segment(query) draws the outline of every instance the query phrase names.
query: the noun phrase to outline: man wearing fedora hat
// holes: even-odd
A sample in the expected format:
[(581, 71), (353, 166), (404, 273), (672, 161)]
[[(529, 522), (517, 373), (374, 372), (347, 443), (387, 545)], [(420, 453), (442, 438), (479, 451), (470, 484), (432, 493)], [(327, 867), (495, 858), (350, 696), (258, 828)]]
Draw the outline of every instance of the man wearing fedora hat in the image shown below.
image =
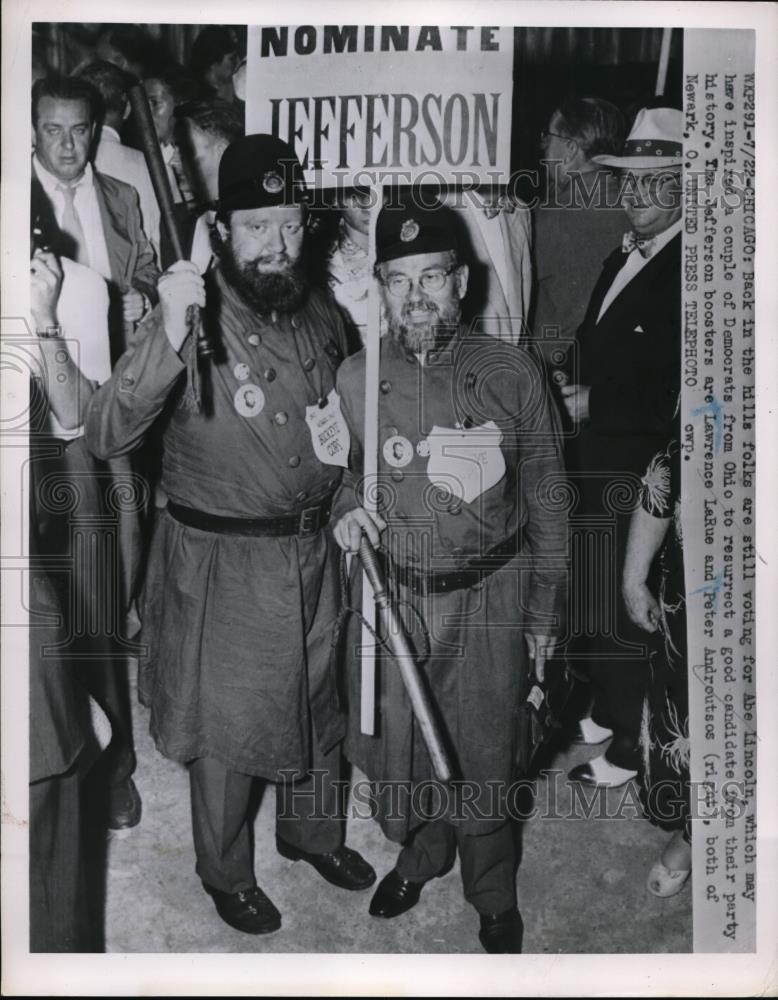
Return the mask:
[(463, 327), (461, 305), (470, 275), (457, 236), (457, 221), (448, 208), (407, 197), (382, 208), (376, 230), (377, 273), (388, 331), (381, 341), (378, 438), (378, 513), (374, 518), (360, 505), (365, 352), (346, 359), (337, 378), (352, 436), (351, 464), (336, 501), (335, 538), (345, 551), (357, 551), (363, 531), (382, 548), (388, 577), (400, 603), (416, 613), (407, 617), (424, 676), (462, 784), (454, 791), (437, 784), (396, 669), (389, 660), (382, 660), (380, 734), (375, 738), (359, 733), (358, 629), (347, 641), (349, 718), (346, 755), (376, 783), (375, 806), (385, 835), (403, 845), (394, 868), (382, 880), (369, 906), (373, 917), (392, 919), (416, 906), (426, 882), (449, 872), (458, 851), (465, 897), (479, 914), (481, 946), (489, 953), (520, 953), (523, 927), (517, 907), (511, 790), (515, 775), (519, 707), (528, 690), (531, 658), (540, 677), (557, 633), (565, 573), (566, 526), (552, 498), (564, 472), (542, 373), (527, 351)]
[(595, 620), (579, 621), (570, 653), (589, 660), (594, 699), (588, 742), (602, 742), (614, 736), (605, 753), (573, 769), (568, 777), (584, 784), (616, 787), (634, 778), (638, 768), (638, 739), (647, 672), (644, 638), (629, 620), (618, 597), (630, 513), (637, 499), (640, 479), (652, 456), (670, 441), (680, 390), (680, 287), (682, 207), (682, 111), (659, 106), (640, 110), (621, 154), (596, 156), (594, 161), (620, 170), (621, 199), (629, 228), (620, 247), (606, 259), (578, 334), (578, 370), (569, 372), (569, 383), (561, 389), (566, 409), (577, 430), (568, 450), (568, 468), (580, 495), (577, 513), (585, 518), (598, 537), (597, 557), (577, 576), (579, 604), (595, 608)]
[[(142, 638), (149, 651), (141, 664), (139, 696), (151, 709), (151, 732), (161, 753), (189, 766), (197, 870), (221, 917), (238, 930), (259, 935), (279, 928), (282, 916), (256, 883), (252, 858), (249, 808), (253, 777), (277, 782), (277, 848), (285, 858), (310, 862), (327, 881), (346, 889), (365, 889), (376, 879), (373, 870), (355, 851), (346, 848), (337, 791), (343, 731), (330, 658), (330, 638), (337, 611), (337, 575), (331, 536), (324, 530), (349, 448), (334, 384), (346, 347), (345, 331), (336, 307), (308, 286), (302, 265), (306, 223), (305, 184), (293, 149), (270, 135), (251, 135), (233, 142), (221, 156), (215, 242), (219, 262), (203, 278), (192, 262), (178, 261), (159, 279), (160, 307), (147, 318), (111, 378), (93, 397), (86, 425), (91, 448), (104, 458), (137, 448), (155, 420), (163, 438), (162, 487), (169, 503), (156, 522), (145, 583)], [(195, 350), (186, 312), (192, 304), (199, 306), (217, 353), (202, 373), (202, 407), (189, 406), (186, 357)]]

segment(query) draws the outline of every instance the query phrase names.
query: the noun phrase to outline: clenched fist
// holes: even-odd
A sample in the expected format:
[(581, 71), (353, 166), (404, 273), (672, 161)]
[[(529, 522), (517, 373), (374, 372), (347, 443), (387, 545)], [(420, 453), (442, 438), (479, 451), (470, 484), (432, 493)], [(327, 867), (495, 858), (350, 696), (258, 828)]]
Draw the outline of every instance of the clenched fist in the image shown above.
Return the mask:
[(31, 279), (31, 313), (37, 330), (45, 330), (57, 325), (57, 306), (63, 279), (63, 274), (60, 263), (55, 255), (48, 251), (37, 250), (30, 261)]
[(181, 260), (173, 264), (159, 279), (158, 289), (165, 332), (173, 349), (178, 353), (189, 332), (187, 321), (187, 311), (190, 305), (205, 306), (205, 288), (203, 279), (196, 265), (190, 261)]
[(122, 295), (123, 314), (123, 318), (126, 323), (136, 323), (141, 319), (146, 309), (146, 303), (143, 295), (135, 289), (130, 289)]
[(589, 419), (589, 406), (590, 386), (578, 385), (561, 385), (560, 392), (569, 416), (573, 423), (578, 424), (583, 422)]
[(377, 514), (370, 513), (361, 506), (344, 515), (336, 524), (333, 532), (335, 540), (343, 551), (355, 553), (359, 551), (363, 531), (373, 546), (378, 546), (380, 542), (380, 533), (386, 528), (386, 522)]

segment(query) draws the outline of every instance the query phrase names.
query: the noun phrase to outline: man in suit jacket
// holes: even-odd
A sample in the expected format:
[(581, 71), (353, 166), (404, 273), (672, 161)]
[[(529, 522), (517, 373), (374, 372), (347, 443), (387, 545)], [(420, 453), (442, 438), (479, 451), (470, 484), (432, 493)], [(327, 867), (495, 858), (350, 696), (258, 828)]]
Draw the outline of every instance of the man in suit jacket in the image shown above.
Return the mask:
[(532, 341), (548, 365), (554, 365), (557, 352), (571, 343), (584, 318), (591, 293), (599, 275), (603, 259), (620, 240), (624, 230), (624, 215), (618, 200), (618, 181), (610, 171), (593, 161), (594, 156), (620, 152), (626, 133), (624, 119), (619, 109), (607, 101), (593, 96), (567, 99), (551, 115), (548, 126), (541, 134), (543, 157), (548, 177), (546, 197), (533, 213), (535, 282), (532, 301)]
[[(153, 251), (142, 229), (137, 192), (130, 186), (93, 170), (88, 160), (95, 124), (96, 91), (85, 80), (49, 76), (36, 81), (32, 94), (32, 116), (34, 149), (31, 200), (33, 228), (45, 233), (44, 244), (55, 253), (90, 268), (106, 280), (115, 317), (108, 316), (113, 355), (123, 351), (135, 323), (157, 302), (156, 281), (158, 274)], [(131, 775), (135, 767), (131, 718), (125, 662), (114, 654), (109, 635), (102, 635), (79, 666), (87, 686), (111, 720), (115, 736), (99, 775), (106, 781), (105, 795), (99, 794), (111, 828), (133, 827), (140, 819), (141, 803)], [(78, 419), (66, 435), (54, 429), (53, 440), (58, 446), (52, 471), (65, 480), (77, 477), (84, 504), (94, 502), (88, 513), (105, 513), (96, 497), (107, 474), (126, 482), (133, 476), (127, 465), (114, 467), (110, 473), (99, 469), (86, 449)], [(125, 602), (130, 600), (140, 559), (140, 525), (137, 510), (120, 514), (119, 540)], [(56, 525), (46, 537), (47, 555), (73, 556), (67, 525)], [(85, 308), (67, 324), (70, 335), (77, 337), (90, 312)], [(93, 372), (94, 357), (80, 357), (80, 371)], [(56, 338), (61, 334), (62, 316), (49, 324)]]
[(59, 234), (54, 251), (92, 268), (108, 281), (114, 307), (123, 322), (111, 324), (116, 348), (123, 352), (125, 339), (131, 328), (157, 301), (156, 283), (159, 274), (153, 249), (142, 228), (138, 194), (130, 185), (94, 170), (88, 160), (95, 129), (95, 109), (98, 96), (91, 84), (76, 78), (48, 77), (37, 81), (32, 91), (33, 159), (32, 188), (33, 204), (43, 204)]
[[(586, 520), (583, 526), (597, 543), (597, 560), (587, 560), (588, 580), (579, 578), (578, 605), (572, 607), (573, 650), (590, 661), (595, 700), (592, 718), (606, 738), (612, 730), (614, 739), (604, 755), (571, 770), (570, 779), (593, 785), (619, 786), (637, 775), (637, 744), (647, 670), (642, 636), (626, 617), (618, 597), (628, 518), (635, 502), (640, 478), (653, 454), (668, 443), (680, 391), (680, 321), (682, 112), (666, 107), (640, 110), (621, 156), (599, 156), (596, 161), (622, 170), (622, 203), (632, 230), (625, 235), (624, 245), (607, 258), (578, 335), (578, 356), (574, 380), (561, 389), (568, 414), (578, 430), (569, 453), (570, 476), (580, 492), (579, 510)], [(587, 620), (584, 606), (594, 607), (596, 621)]]

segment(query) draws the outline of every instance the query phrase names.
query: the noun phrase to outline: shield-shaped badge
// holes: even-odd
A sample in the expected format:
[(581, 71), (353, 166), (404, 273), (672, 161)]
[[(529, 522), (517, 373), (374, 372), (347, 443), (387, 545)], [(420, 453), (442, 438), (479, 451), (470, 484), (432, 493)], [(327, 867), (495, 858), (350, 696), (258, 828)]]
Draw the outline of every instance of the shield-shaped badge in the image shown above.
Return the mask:
[(458, 429), (434, 426), (427, 439), (430, 450), (427, 472), (429, 481), (467, 503), (471, 503), (503, 478), (506, 472), (505, 460), (500, 447), (504, 435), (492, 420), (483, 425), (467, 429)]

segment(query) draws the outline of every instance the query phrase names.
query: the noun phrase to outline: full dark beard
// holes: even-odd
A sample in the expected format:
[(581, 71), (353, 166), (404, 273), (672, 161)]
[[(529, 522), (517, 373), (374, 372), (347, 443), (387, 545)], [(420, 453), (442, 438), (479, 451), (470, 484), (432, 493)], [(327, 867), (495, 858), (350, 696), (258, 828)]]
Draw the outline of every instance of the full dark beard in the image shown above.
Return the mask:
[(429, 308), (429, 323), (410, 325), (404, 322), (405, 308), (400, 316), (390, 316), (387, 322), (389, 333), (407, 350), (415, 354), (423, 354), (445, 345), (450, 339), (454, 331), (459, 325), (461, 318), (461, 309), (457, 301), (448, 308), (442, 310), (431, 304)]
[(221, 268), (227, 280), (262, 316), (274, 311), (285, 314), (294, 312), (301, 306), (307, 295), (307, 286), (304, 279), (301, 261), (293, 261), (286, 257), (286, 270), (264, 273), (257, 270), (256, 261), (238, 262), (229, 243), (223, 243), (220, 253)]

